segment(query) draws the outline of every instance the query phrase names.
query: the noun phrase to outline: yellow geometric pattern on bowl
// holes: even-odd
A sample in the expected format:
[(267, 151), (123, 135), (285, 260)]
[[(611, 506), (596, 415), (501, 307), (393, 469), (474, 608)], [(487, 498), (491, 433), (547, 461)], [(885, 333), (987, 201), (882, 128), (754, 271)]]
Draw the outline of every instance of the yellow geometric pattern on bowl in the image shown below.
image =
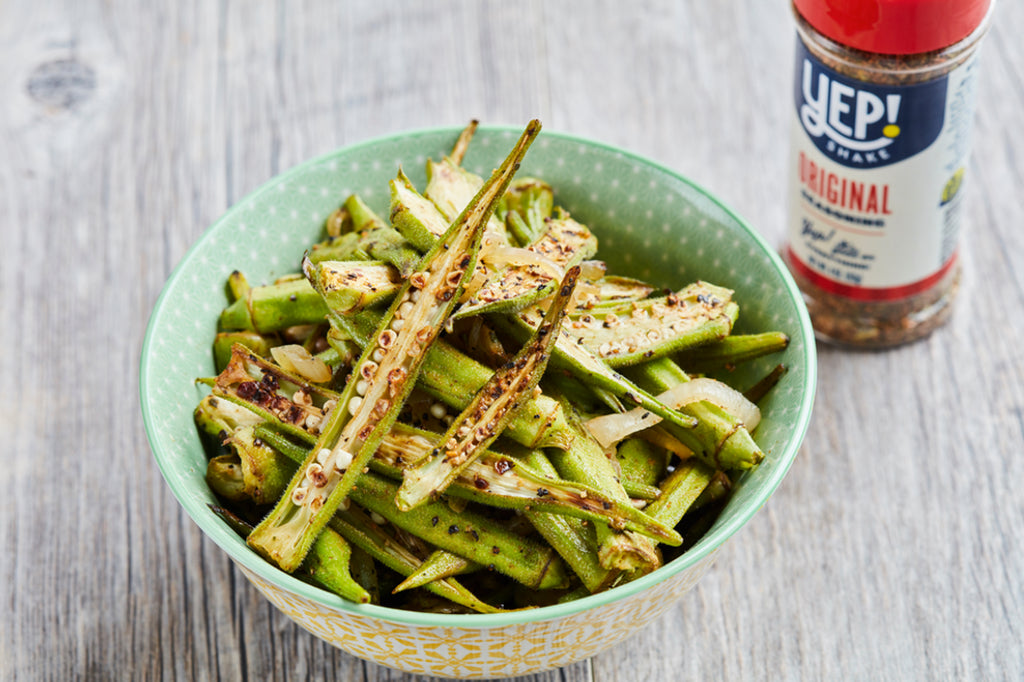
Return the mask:
[(239, 565), (242, 572), (265, 597), (300, 626), (321, 639), (353, 655), (388, 667), (419, 674), (466, 679), (475, 679), (524, 675), (563, 666), (595, 655), (635, 633), (666, 611), (697, 583), (713, 562), (717, 550), (685, 570), (632, 596), (561, 618), (489, 628), (418, 626), (340, 611), (282, 589)]

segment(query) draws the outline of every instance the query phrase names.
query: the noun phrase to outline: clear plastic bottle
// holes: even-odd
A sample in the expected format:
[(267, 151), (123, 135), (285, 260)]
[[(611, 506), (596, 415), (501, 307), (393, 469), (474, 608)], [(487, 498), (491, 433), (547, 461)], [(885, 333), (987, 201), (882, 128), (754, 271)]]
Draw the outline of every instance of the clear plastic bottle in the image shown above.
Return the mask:
[(976, 53), (992, 10), (990, 0), (793, 0), (798, 36), (794, 94), (796, 107), (793, 125), (788, 238), (783, 254), (806, 300), (818, 338), (843, 345), (870, 348), (895, 346), (924, 337), (947, 320), (961, 279), (958, 249), (963, 197), (961, 190), (968, 156), (977, 78)]

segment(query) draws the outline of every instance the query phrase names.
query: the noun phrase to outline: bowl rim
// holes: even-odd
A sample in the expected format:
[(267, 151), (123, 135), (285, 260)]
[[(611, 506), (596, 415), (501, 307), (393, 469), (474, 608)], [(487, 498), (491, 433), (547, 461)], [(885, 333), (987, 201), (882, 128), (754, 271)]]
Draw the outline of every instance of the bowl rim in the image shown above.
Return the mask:
[[(202, 531), (235, 561), (272, 585), (330, 609), (357, 616), (368, 617), (411, 626), (486, 629), (558, 619), (624, 600), (683, 572), (712, 556), (722, 545), (748, 523), (777, 489), (793, 462), (808, 429), (816, 389), (817, 367), (815, 336), (802, 295), (781, 258), (761, 234), (714, 193), (671, 168), (642, 155), (578, 135), (543, 129), (538, 143), (545, 137), (601, 150), (640, 163), (690, 187), (735, 221), (768, 257), (797, 308), (800, 334), (807, 359), (802, 390), (805, 397), (793, 422), (792, 438), (754, 500), (723, 524), (707, 533), (687, 552), (649, 574), (609, 590), (561, 604), (492, 614), (441, 614), (406, 610), (370, 604), (357, 604), (301, 580), (271, 565), (252, 550), (239, 551), (238, 537), (205, 506), (190, 495), (182, 479), (170, 472), (162, 441), (158, 440), (148, 402), (151, 346), (157, 322), (164, 313), (165, 298), (193, 256), (213, 235), (219, 226), (229, 220), (246, 205), (280, 183), (338, 155), (388, 142), (447, 134), (457, 136), (465, 126), (424, 127), (376, 136), (325, 152), (272, 176), (231, 206), (191, 245), (168, 276), (150, 314), (140, 354), (140, 399), (146, 435), (161, 474), (181, 506)], [(477, 133), (520, 134), (521, 128), (508, 125), (479, 125)]]

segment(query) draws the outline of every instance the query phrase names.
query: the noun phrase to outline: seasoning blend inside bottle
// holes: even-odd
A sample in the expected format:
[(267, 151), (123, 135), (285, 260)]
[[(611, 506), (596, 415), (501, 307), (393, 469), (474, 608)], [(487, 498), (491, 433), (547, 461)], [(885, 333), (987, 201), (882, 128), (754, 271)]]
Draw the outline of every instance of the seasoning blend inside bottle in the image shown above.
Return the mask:
[(990, 14), (990, 0), (793, 0), (798, 34), (794, 95), (796, 105), (791, 163), (788, 241), (784, 255), (805, 298), (818, 338), (848, 346), (879, 348), (902, 344), (924, 337), (947, 320), (960, 279), (958, 244), (963, 198), (962, 187), (968, 156), (977, 78), (976, 54)]

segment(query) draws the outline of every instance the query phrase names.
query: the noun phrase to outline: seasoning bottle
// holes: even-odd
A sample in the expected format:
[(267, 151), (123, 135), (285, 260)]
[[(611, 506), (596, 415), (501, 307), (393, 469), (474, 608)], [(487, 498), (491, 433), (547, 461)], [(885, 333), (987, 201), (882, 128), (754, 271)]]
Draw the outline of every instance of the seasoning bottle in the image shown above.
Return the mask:
[(962, 185), (968, 156), (977, 78), (977, 51), (991, 12), (991, 0), (793, 0), (798, 35), (794, 93), (796, 106), (791, 157), (788, 238), (783, 254), (805, 298), (818, 338), (843, 345), (870, 348), (894, 346), (924, 337), (948, 319), (961, 276), (958, 243), (963, 201)]

